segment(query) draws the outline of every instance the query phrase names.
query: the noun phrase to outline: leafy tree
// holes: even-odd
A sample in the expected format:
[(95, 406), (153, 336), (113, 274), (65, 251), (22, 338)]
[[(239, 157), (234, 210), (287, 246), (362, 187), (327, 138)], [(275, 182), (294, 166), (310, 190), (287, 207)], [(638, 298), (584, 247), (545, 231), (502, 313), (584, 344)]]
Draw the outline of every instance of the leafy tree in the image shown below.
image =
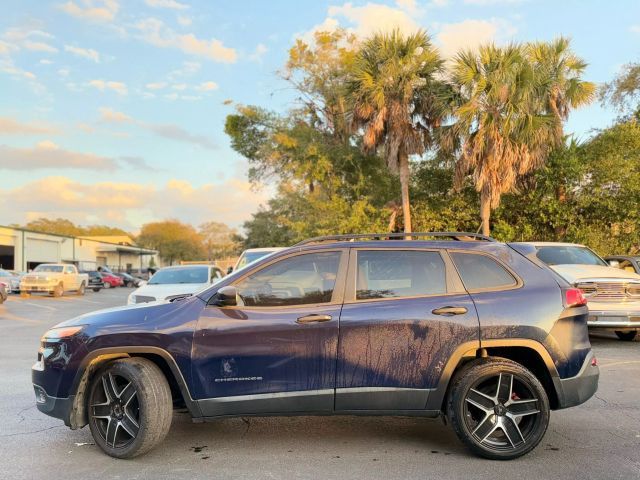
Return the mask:
[(640, 120), (640, 62), (633, 62), (624, 65), (620, 74), (615, 77), (613, 81), (604, 84), (600, 91), (600, 98), (603, 104), (608, 103), (615, 107), (622, 116), (623, 119), (628, 119), (634, 116)]
[(239, 246), (236, 239), (237, 235), (237, 231), (224, 223), (211, 221), (203, 224), (199, 226), (198, 231), (201, 236), (204, 250), (209, 261), (216, 259), (230, 257), (238, 252)]
[(468, 174), (472, 174), (476, 189), (480, 194), (480, 213), (483, 234), (490, 234), (490, 215), (492, 210), (498, 207), (502, 194), (513, 190), (519, 175), (526, 174), (543, 163), (551, 147), (554, 130), (554, 117), (540, 110), (540, 92), (544, 92), (544, 76), (535, 75), (522, 45), (512, 44), (505, 47), (490, 45), (480, 47), (477, 52), (468, 51), (459, 53), (454, 59), (452, 79), (461, 101), (454, 111), (456, 122), (450, 133), (461, 139), (460, 157), (456, 166), (456, 186), (460, 188)]
[(137, 240), (142, 246), (158, 250), (160, 256), (170, 265), (179, 260), (197, 260), (202, 258), (204, 254), (202, 242), (202, 239), (193, 226), (179, 222), (178, 220), (166, 220), (164, 221), (148, 223), (143, 226)]
[(76, 225), (68, 219), (61, 218), (51, 219), (42, 217), (25, 224), (24, 228), (45, 233), (73, 236), (119, 235), (131, 235), (119, 228), (102, 225), (91, 225), (84, 227)]
[(410, 177), (409, 155), (422, 155), (431, 143), (431, 129), (442, 121), (441, 111), (433, 106), (437, 104), (435, 92), (443, 90), (437, 77), (442, 73), (443, 62), (426, 33), (422, 32), (407, 36), (396, 30), (388, 34), (377, 34), (364, 42), (353, 61), (348, 89), (354, 123), (363, 129), (363, 146), (370, 151), (382, 147), (387, 166), (392, 173), (400, 175), (404, 231), (412, 232), (409, 191)]

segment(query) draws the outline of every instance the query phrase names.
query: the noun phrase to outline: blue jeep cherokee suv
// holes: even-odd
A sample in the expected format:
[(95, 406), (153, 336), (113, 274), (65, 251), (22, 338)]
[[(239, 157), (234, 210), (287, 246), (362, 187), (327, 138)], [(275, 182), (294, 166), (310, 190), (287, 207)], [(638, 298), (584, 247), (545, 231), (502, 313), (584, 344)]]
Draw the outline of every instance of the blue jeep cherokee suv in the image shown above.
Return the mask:
[(476, 234), (435, 232), (407, 237), (402, 234), (357, 235), (314, 238), (255, 262), (193, 296), (90, 313), (59, 324), (44, 334), (32, 374), (38, 410), (63, 420), (73, 430), (88, 424), (96, 443), (109, 455), (125, 459), (146, 452), (168, 435), (174, 406), (186, 406), (196, 422), (231, 416), (348, 414), (359, 415), (445, 416), (461, 440), (476, 454), (493, 459), (511, 459), (531, 451), (541, 440), (549, 424), (550, 411), (584, 403), (597, 390), (598, 369), (587, 334), (585, 298), (523, 247), (501, 243)]

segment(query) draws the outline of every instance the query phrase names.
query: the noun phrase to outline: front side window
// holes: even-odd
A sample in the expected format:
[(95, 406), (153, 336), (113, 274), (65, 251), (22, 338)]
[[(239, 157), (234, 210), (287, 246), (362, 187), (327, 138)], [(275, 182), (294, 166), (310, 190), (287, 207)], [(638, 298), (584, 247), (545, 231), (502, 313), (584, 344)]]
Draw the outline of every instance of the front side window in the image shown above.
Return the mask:
[(446, 283), (446, 271), (444, 261), (438, 252), (419, 251), (379, 250), (357, 251), (356, 299), (361, 300), (387, 298), (410, 297), (441, 294), (445, 294), (447, 290)]
[(270, 307), (327, 303), (331, 301), (340, 262), (341, 252), (333, 251), (298, 255), (281, 260), (254, 273), (243, 279), (235, 285), (238, 293), (238, 304), (253, 307)]
[(450, 254), (457, 268), (461, 278), (467, 290), (491, 289), (508, 288), (517, 284), (516, 280), (506, 269), (493, 259), (485, 255), (456, 252), (451, 252)]

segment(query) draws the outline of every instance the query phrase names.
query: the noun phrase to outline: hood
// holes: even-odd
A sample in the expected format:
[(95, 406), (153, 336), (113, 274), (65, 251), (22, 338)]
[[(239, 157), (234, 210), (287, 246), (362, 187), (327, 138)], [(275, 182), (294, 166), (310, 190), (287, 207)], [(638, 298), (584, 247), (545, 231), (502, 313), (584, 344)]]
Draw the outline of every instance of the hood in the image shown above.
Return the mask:
[(211, 284), (205, 283), (203, 284), (160, 284), (156, 285), (148, 284), (141, 287), (135, 290), (131, 295), (141, 295), (154, 297), (158, 300), (163, 300), (167, 297), (176, 295), (189, 294), (193, 294), (210, 285)]
[(612, 267), (593, 265), (562, 264), (549, 266), (571, 284), (579, 280), (599, 278), (614, 279), (631, 279), (640, 281), (640, 275), (620, 269)]

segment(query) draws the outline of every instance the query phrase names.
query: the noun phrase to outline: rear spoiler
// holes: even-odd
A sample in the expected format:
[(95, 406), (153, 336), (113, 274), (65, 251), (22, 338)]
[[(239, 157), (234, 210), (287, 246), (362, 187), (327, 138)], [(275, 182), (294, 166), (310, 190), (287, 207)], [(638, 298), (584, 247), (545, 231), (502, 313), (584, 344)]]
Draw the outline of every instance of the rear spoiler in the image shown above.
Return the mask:
[(506, 243), (510, 248), (530, 261), (540, 268), (548, 270), (552, 275), (558, 285), (562, 288), (571, 287), (572, 285), (555, 271), (537, 257), (537, 248), (536, 246), (524, 243)]

